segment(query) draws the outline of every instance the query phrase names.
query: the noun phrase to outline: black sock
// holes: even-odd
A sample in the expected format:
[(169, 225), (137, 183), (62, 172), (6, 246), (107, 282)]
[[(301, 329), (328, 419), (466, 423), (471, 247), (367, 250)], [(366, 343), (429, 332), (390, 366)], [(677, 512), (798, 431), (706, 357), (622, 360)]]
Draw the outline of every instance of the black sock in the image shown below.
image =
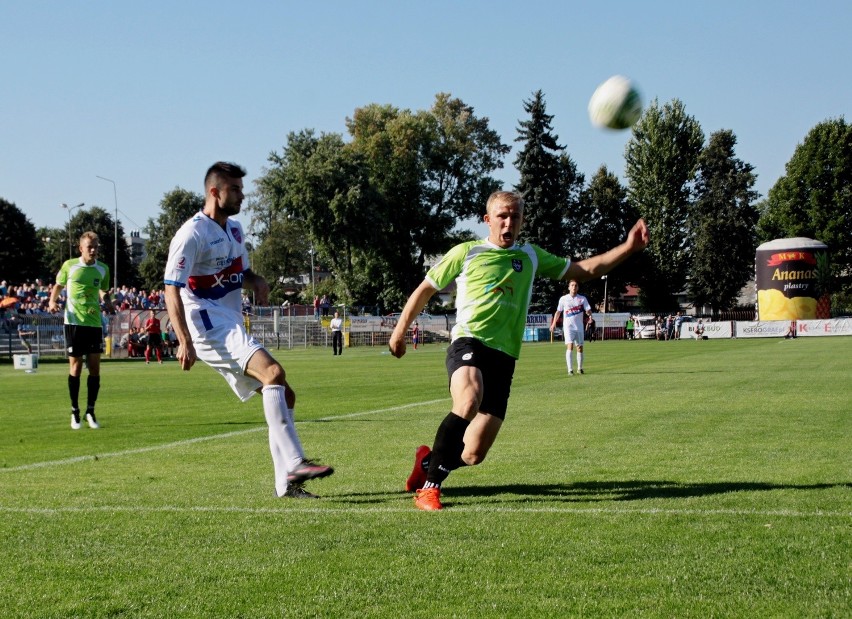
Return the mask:
[(68, 375), (68, 387), (70, 399), (71, 401), (72, 409), (79, 410), (79, 402), (78, 404), (80, 385), (80, 377), (71, 375)]
[(461, 456), (464, 449), (464, 434), (470, 422), (453, 413), (449, 413), (442, 422), (437, 431), (427, 474), (427, 480), (440, 486), (450, 472), (464, 465)]
[(100, 386), (100, 376), (95, 376), (89, 375), (87, 379), (87, 409), (93, 409), (97, 400)]

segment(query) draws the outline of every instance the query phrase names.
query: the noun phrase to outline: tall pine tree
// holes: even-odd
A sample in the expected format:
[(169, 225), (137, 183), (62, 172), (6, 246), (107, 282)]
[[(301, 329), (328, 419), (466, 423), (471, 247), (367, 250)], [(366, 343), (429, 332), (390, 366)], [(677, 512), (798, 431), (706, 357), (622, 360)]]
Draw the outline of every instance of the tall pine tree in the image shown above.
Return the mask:
[[(532, 99), (524, 102), (524, 110), (529, 116), (528, 120), (520, 121), (516, 141), (524, 143), (514, 162), (521, 176), (516, 188), (524, 197), (524, 225), (520, 234), (520, 240), (533, 243), (556, 255), (577, 255), (584, 252), (581, 230), (585, 219), (581, 198), (584, 176), (578, 172), (575, 164), (558, 140), (552, 129), (552, 115), (547, 114), (543, 93), (539, 90), (534, 93)], [(555, 307), (566, 286), (555, 281), (540, 279), (536, 282), (531, 303), (532, 311), (551, 312)]]
[(714, 312), (734, 306), (739, 292), (753, 274), (758, 213), (754, 203), (758, 195), (753, 189), (756, 178), (752, 166), (736, 158), (734, 152), (736, 137), (731, 130), (722, 130), (711, 134), (708, 145), (702, 151), (698, 161), (699, 168), (695, 189), (695, 200), (691, 208), (688, 223), (693, 255), (688, 288), (691, 301), (697, 307), (708, 304)]
[[(626, 189), (621, 184), (617, 176), (609, 171), (603, 164), (592, 178), (582, 200), (590, 210), (584, 245), (588, 248), (588, 255), (600, 254), (622, 243), (638, 218), (638, 214), (629, 202)], [(610, 299), (617, 297), (624, 291), (627, 284), (637, 282), (641, 254), (631, 258), (610, 273), (605, 287), (603, 280), (597, 279), (583, 285), (584, 294), (597, 305), (598, 301), (603, 301), (604, 289)]]
[(641, 303), (646, 310), (660, 312), (675, 310), (677, 295), (686, 289), (686, 281), (691, 267), (692, 249), (689, 243), (687, 222), (692, 196), (692, 186), (704, 140), (704, 135), (698, 122), (686, 113), (684, 104), (676, 99), (661, 107), (655, 99), (634, 127), (632, 137), (625, 150), (626, 174), (628, 181), (628, 196), (651, 229), (650, 242), (643, 256), (644, 267), (640, 275)]

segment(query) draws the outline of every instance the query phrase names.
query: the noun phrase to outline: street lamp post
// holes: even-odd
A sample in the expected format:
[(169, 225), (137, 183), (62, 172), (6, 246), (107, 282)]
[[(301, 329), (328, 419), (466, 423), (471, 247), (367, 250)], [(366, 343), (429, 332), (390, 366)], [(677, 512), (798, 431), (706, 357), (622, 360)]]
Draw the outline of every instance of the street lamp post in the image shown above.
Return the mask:
[(82, 202), (74, 206), (70, 207), (65, 203), (61, 203), (61, 208), (67, 209), (68, 219), (68, 233), (69, 255), (69, 259), (73, 258), (72, 257), (71, 224), (71, 212), (76, 209), (81, 208), (86, 205)]
[(118, 252), (118, 229), (117, 225), (118, 221), (117, 190), (115, 181), (101, 176), (96, 175), (97, 178), (112, 183), (114, 191), (115, 216), (114, 221), (114, 258), (113, 281), (113, 293), (117, 292), (117, 274)]
[(316, 295), (315, 285), (315, 281), (314, 256), (315, 251), (312, 242), (310, 247), (309, 252), (311, 263), (311, 290), (312, 296)]

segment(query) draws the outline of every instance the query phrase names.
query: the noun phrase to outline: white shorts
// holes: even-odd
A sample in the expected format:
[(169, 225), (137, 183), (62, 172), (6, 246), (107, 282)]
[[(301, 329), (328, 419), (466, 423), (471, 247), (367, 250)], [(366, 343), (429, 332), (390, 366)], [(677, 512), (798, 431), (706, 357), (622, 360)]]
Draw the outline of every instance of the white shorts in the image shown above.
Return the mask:
[(572, 343), (578, 346), (582, 346), (584, 343), (584, 335), (583, 331), (574, 329), (569, 329), (565, 331), (565, 342), (566, 346)]
[(253, 354), (264, 347), (247, 333), (241, 319), (235, 322), (233, 311), (214, 308), (191, 310), (188, 323), (197, 357), (222, 375), (235, 393), (243, 401), (248, 401), (263, 384), (259, 381), (245, 374), (245, 370)]

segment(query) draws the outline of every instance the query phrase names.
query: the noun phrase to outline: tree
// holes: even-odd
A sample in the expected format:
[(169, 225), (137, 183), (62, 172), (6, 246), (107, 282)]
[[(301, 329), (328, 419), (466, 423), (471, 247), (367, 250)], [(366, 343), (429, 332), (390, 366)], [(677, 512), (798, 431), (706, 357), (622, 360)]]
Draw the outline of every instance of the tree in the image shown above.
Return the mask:
[(161, 213), (156, 219), (149, 219), (145, 230), (149, 237), (146, 246), (146, 256), (140, 264), (139, 269), (142, 287), (147, 290), (154, 290), (163, 288), (163, 277), (168, 256), (171, 239), (181, 226), (192, 216), (203, 208), (204, 198), (199, 194), (175, 187), (172, 191), (166, 193), (160, 203)]
[(675, 305), (676, 294), (685, 289), (691, 262), (687, 221), (691, 197), (691, 187), (704, 139), (699, 123), (685, 112), (684, 104), (676, 99), (662, 107), (654, 100), (634, 127), (632, 137), (627, 145), (625, 153), (629, 198), (649, 226), (651, 233), (651, 240), (640, 261), (643, 267), (639, 277), (642, 306), (651, 311), (668, 311)]
[(759, 241), (788, 237), (808, 237), (824, 242), (828, 247), (831, 272), (835, 282), (834, 291), (840, 291), (847, 296), (852, 295), (852, 126), (843, 117), (820, 122), (810, 131), (786, 165), (785, 173), (770, 190), (767, 199), (760, 205), (761, 211), (758, 227)]
[(270, 285), (269, 301), (271, 305), (278, 305), (286, 300), (308, 303), (312, 301), (315, 290), (310, 288), (304, 290), (301, 299), (291, 298), (288, 293), (293, 286), (288, 284), (288, 280), (296, 280), (304, 273), (310, 273), (312, 244), (302, 222), (293, 218), (276, 218), (270, 210), (268, 201), (263, 198), (262, 190), (250, 197), (246, 212), (253, 214), (249, 233), (259, 241), (251, 256), (252, 270), (264, 276)]
[(20, 284), (30, 280), (44, 277), (45, 271), (43, 260), (43, 240), (37, 236), (35, 227), (21, 210), (14, 204), (0, 197), (0, 220), (3, 224), (0, 234), (0, 278), (14, 284)]
[(693, 264), (688, 285), (691, 300), (695, 306), (710, 305), (715, 313), (719, 310), (728, 309), (734, 304), (742, 287), (753, 276), (756, 241), (755, 227), (758, 217), (754, 202), (758, 195), (753, 189), (756, 179), (752, 166), (736, 158), (734, 152), (736, 137), (730, 129), (712, 133), (708, 144), (699, 155), (697, 180), (695, 187), (695, 200), (690, 211), (689, 225)]
[[(124, 232), (121, 223), (116, 221), (108, 211), (98, 206), (94, 206), (88, 209), (79, 211), (73, 216), (68, 224), (69, 228), (72, 248), (71, 257), (79, 257), (79, 238), (85, 231), (93, 231), (98, 235), (100, 246), (98, 259), (110, 268), (111, 286), (117, 275), (119, 285), (127, 285), (136, 286), (138, 278), (138, 272), (131, 259), (128, 246), (124, 239)], [(118, 248), (117, 273), (115, 271), (115, 252), (116, 244)], [(116, 243), (116, 229), (118, 234)]]
[(501, 158), (509, 150), (488, 127), (488, 120), (475, 117), (472, 108), (446, 94), (438, 94), (432, 109), (415, 113), (386, 105), (373, 104), (357, 109), (346, 125), (353, 140), (345, 142), (340, 134), (324, 134), (318, 137), (310, 130), (290, 134), (282, 154), (270, 154), (271, 169), (258, 181), (259, 191), (273, 216), (300, 220), (337, 281), (339, 297), (348, 303), (373, 304), (378, 301), (388, 308), (401, 307), (411, 290), (422, 280), (426, 257), (447, 250), (459, 236), (452, 231), (458, 221), (483, 210), (486, 197), (500, 184), (488, 174), (501, 166)]
[[(626, 189), (622, 186), (617, 176), (609, 171), (603, 164), (593, 177), (584, 193), (583, 200), (590, 212), (588, 219), (585, 223), (586, 237), (585, 243), (589, 255), (600, 254), (623, 242), (639, 215), (628, 199)], [(635, 256), (621, 265), (607, 276), (606, 287), (601, 279), (597, 279), (584, 284), (584, 294), (590, 298), (603, 299), (604, 288), (608, 297), (612, 298), (625, 291), (627, 284), (636, 283), (639, 278), (639, 256)]]
[[(558, 136), (552, 132), (552, 115), (547, 114), (542, 90), (534, 92), (532, 99), (524, 102), (524, 109), (530, 118), (519, 122), (517, 142), (523, 142), (523, 146), (516, 157), (515, 165), (521, 176), (515, 189), (524, 196), (524, 225), (520, 234), (520, 240), (533, 243), (556, 255), (578, 255), (583, 252), (581, 231), (587, 223), (587, 214), (580, 199), (584, 178), (577, 170), (575, 163), (558, 143)], [(541, 278), (536, 281), (530, 306), (546, 311), (555, 307), (563, 290), (562, 284), (553, 280)]]
[(43, 254), (41, 274), (39, 276), (42, 281), (46, 283), (51, 284), (55, 281), (55, 277), (64, 261), (69, 258), (69, 250), (67, 232), (62, 228), (56, 228), (40, 227), (36, 232), (36, 238), (43, 242), (42, 248)]
[(337, 285), (336, 296), (351, 304), (378, 293), (373, 285), (378, 283), (361, 276), (369, 263), (372, 249), (385, 241), (381, 237), (383, 224), (380, 209), (374, 202), (377, 198), (366, 180), (367, 173), (356, 152), (345, 144), (339, 134), (324, 134), (317, 137), (311, 129), (289, 134), (286, 146), (281, 154), (273, 153), (268, 157), (273, 166), (257, 181), (258, 199), (254, 208), (258, 215), (259, 251), (266, 252), (268, 245), (276, 242), (270, 238), (270, 232), (293, 221), (307, 232), (307, 241), (324, 259), (330, 271), (334, 273)]

